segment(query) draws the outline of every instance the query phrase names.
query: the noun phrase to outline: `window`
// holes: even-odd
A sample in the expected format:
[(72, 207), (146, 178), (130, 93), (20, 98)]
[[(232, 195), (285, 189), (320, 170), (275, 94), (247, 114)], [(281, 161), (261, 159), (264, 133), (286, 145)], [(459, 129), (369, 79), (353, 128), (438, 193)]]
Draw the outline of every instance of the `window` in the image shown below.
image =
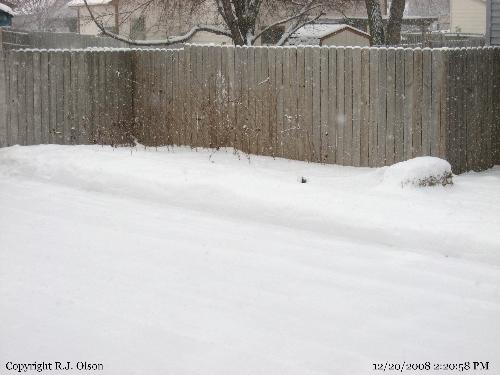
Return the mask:
[(77, 32), (78, 30), (78, 19), (73, 17), (65, 20), (65, 22), (69, 32)]
[[(285, 27), (283, 26), (273, 26), (262, 34), (261, 39), (261, 43), (264, 45), (275, 45), (280, 39), (281, 38), (285, 31)], [(261, 29), (265, 29), (264, 25)]]
[(141, 40), (146, 39), (145, 36), (146, 22), (145, 17), (143, 14), (142, 16), (135, 18), (132, 19), (131, 22), (130, 38), (133, 39)]

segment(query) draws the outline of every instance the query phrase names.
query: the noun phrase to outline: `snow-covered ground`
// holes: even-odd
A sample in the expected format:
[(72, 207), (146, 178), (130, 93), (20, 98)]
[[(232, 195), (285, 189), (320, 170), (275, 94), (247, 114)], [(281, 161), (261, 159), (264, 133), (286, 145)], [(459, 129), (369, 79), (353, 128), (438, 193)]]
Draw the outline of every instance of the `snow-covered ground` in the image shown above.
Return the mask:
[(423, 188), (405, 187), (384, 179), (385, 170), (318, 165), (261, 157), (238, 157), (230, 151), (194, 151), (184, 148), (153, 150), (112, 149), (94, 146), (37, 146), (0, 149), (0, 360), (4, 372), (6, 362), (62, 361), (102, 363), (106, 374), (268, 374), (373, 374), (373, 363), (397, 362), (446, 364), (470, 361), (490, 361), (489, 375), (500, 373), (500, 168), (454, 177), (454, 186)]

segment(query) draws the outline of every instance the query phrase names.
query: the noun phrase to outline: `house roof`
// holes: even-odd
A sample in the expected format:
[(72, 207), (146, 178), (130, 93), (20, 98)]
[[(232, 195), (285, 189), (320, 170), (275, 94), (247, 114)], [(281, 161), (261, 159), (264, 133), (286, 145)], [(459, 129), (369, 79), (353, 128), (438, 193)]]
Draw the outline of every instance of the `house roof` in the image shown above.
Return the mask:
[(369, 38), (370, 35), (360, 30), (348, 25), (344, 24), (310, 24), (302, 27), (297, 30), (292, 36), (292, 38), (305, 39), (322, 39), (336, 33), (346, 30), (365, 36)]
[(2, 3), (0, 3), (0, 11), (2, 11), (12, 16), (16, 15), (15, 14), (11, 7), (6, 5)]
[[(87, 0), (88, 5), (90, 6), (103, 5), (107, 5), (112, 3), (112, 0)], [(70, 7), (80, 7), (85, 6), (85, 4), (83, 0), (73, 0), (68, 3), (69, 8)]]

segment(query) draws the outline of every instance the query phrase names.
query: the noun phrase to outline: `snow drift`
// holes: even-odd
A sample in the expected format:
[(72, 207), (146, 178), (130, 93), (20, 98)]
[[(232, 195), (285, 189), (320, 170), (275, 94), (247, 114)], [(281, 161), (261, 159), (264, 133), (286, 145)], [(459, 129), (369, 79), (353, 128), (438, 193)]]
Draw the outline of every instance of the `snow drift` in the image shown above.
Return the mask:
[(419, 157), (402, 162), (397, 163), (387, 168), (384, 173), (384, 180), (385, 184), (394, 186), (398, 185), (402, 187), (411, 186), (420, 187), (440, 185), (444, 186), (453, 184), (453, 176), (451, 166), (447, 161), (439, 158), (426, 156), (428, 157)]
[[(262, 157), (241, 160), (229, 150), (218, 152), (180, 148), (147, 151), (90, 146), (37, 146), (0, 149), (0, 352), (6, 362), (62, 361), (103, 363), (105, 374), (277, 374), (304, 375), (373, 373), (373, 363), (391, 361), (450, 363), (473, 360), (494, 361), (500, 349), (500, 253), (500, 215), (500, 168), (457, 176), (451, 189), (424, 189), (378, 188), (386, 170), (320, 165)], [(499, 375), (497, 366), (487, 373)]]

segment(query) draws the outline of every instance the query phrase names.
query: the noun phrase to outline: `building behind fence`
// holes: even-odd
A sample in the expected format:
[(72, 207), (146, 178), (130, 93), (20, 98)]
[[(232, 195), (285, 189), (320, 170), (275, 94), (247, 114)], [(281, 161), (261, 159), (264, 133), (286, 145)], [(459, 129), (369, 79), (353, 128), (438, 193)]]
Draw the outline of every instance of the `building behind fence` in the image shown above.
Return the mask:
[(180, 50), (65, 51), (0, 51), (0, 146), (52, 143), (65, 144), (97, 143), (126, 144), (137, 138), (141, 143), (152, 146), (176, 144), (197, 147), (233, 147), (247, 153), (353, 166), (382, 166), (424, 155), (432, 155), (447, 159), (456, 173), (472, 170), (483, 170), (500, 161), (500, 48), (433, 49), (306, 47), (290, 48), (189, 46)]
[(450, 33), (435, 32), (431, 33), (401, 33), (401, 46), (408, 47), (416, 48), (414, 47), (429, 48), (442, 48), (446, 47), (451, 48), (482, 47), (486, 45), (486, 39), (484, 35), (476, 34)]

